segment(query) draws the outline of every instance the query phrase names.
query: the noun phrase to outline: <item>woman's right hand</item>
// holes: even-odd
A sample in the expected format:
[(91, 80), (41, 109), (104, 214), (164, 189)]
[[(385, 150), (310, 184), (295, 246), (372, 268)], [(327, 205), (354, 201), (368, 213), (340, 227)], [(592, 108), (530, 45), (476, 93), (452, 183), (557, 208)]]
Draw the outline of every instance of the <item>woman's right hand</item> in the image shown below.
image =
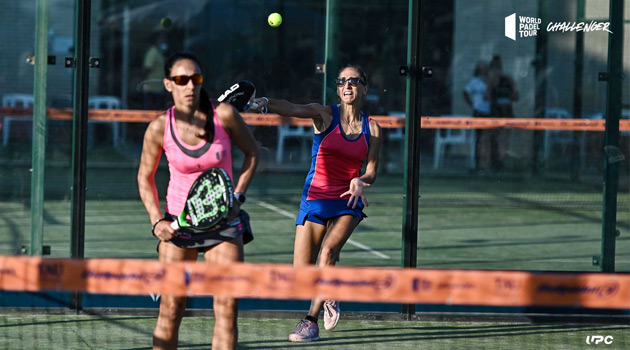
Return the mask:
[(370, 187), (371, 185), (357, 177), (352, 179), (350, 183), (349, 190), (340, 195), (340, 197), (344, 197), (350, 195), (348, 199), (347, 206), (355, 209), (360, 198), (366, 207), (368, 206), (367, 200), (364, 194), (364, 187)]
[(249, 109), (250, 110), (254, 111), (259, 112), (267, 111), (268, 107), (267, 107), (269, 100), (269, 99), (265, 97), (261, 97), (259, 98), (255, 98), (253, 99)]
[(167, 242), (171, 240), (176, 234), (176, 232), (171, 226), (172, 221), (164, 220), (162, 220), (156, 224), (154, 229), (153, 232), (156, 237), (163, 241)]

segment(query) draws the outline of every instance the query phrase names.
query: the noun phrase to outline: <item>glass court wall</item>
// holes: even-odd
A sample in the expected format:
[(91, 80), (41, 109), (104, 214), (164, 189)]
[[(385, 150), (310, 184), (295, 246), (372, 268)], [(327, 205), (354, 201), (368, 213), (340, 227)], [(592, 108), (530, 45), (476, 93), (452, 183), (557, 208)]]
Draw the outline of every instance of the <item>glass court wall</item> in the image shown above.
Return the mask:
[[(433, 75), (422, 79), (420, 99), (424, 117), (497, 121), (509, 117), (516, 122), (497, 128), (423, 125), (420, 135), (420, 162), (417, 267), (434, 268), (579, 271), (599, 271), (592, 258), (601, 253), (604, 161), (604, 132), (561, 126), (535, 129), (515, 123), (533, 118), (552, 120), (602, 120), (606, 114), (607, 88), (597, 75), (607, 70), (609, 37), (618, 33), (547, 30), (549, 22), (609, 22), (608, 0), (519, 1), (451, 1), (423, 1), (419, 15), (422, 66), (431, 67)], [(363, 110), (379, 119), (383, 132), (378, 180), (366, 193), (370, 203), (364, 219), (342, 251), (340, 265), (400, 267), (405, 168), (405, 129), (400, 127), (407, 111), (406, 77), (399, 74), (399, 66), (407, 65), (409, 0), (336, 1), (244, 0), (91, 1), (89, 56), (100, 59), (99, 67), (89, 68), (89, 107), (93, 114), (87, 128), (85, 258), (157, 258), (150, 222), (138, 195), (136, 178), (142, 147), (142, 139), (148, 122), (171, 104), (161, 82), (163, 58), (180, 51), (192, 52), (203, 62), (204, 86), (214, 98), (241, 79), (255, 83), (257, 96), (285, 99), (297, 103), (336, 103), (334, 79), (339, 68), (350, 63), (364, 67), (370, 83)], [(13, 0), (0, 5), (3, 29), (0, 35), (0, 94), (3, 98), (0, 196), (3, 220), (0, 229), (0, 253), (21, 254), (31, 241), (32, 118), (26, 104), (8, 105), (12, 94), (34, 95), (34, 66), (25, 59), (35, 53), (36, 9)], [(271, 124), (249, 126), (261, 149), (261, 163), (249, 191), (246, 209), (250, 214), (256, 239), (244, 249), (247, 263), (292, 263), (294, 223), (304, 180), (310, 164), (312, 127)], [(48, 55), (56, 58), (56, 63), (47, 65), (45, 104), (47, 108), (43, 205), (43, 246), (49, 246), (51, 257), (70, 257), (71, 222), (73, 68), (65, 68), (65, 57), (74, 57), (74, 0), (56, 0), (48, 4)], [(630, 271), (630, 242), (626, 233), (630, 225), (629, 166), (627, 160), (620, 162), (617, 208), (616, 271)], [(487, 115), (477, 119), (464, 94), (471, 96), (486, 84), (481, 96), (489, 104), (503, 97), (511, 113), (491, 107)], [(515, 26), (540, 22), (535, 35), (506, 37), (506, 17), (514, 14)], [(163, 201), (169, 176), (166, 161), (162, 159), (156, 177), (160, 196)], [(622, 119), (628, 120), (630, 107), (629, 82), (625, 78), (622, 91)], [(630, 155), (629, 130), (620, 132), (619, 150)], [(267, 25), (267, 16), (273, 12), (281, 13), (284, 21), (278, 28)], [(480, 62), (489, 68), (477, 78), (485, 84), (470, 84)], [(234, 168), (237, 175), (242, 157), (234, 151)], [(624, 26), (624, 54), (629, 39), (627, 22)], [(624, 21), (628, 21), (630, 4), (625, 0)], [(628, 54), (624, 55), (623, 72), (629, 72)], [(155, 306), (148, 297), (140, 305)]]

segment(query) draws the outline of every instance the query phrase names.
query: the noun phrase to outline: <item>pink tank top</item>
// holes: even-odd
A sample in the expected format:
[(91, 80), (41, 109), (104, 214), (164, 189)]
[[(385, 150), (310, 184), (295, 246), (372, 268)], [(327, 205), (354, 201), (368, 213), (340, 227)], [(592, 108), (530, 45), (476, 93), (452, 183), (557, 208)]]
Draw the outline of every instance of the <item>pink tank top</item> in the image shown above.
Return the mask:
[(196, 178), (205, 170), (212, 167), (217, 167), (226, 170), (231, 179), (233, 174), (232, 167), (231, 142), (229, 135), (223, 127), (213, 107), (214, 138), (211, 144), (204, 140), (194, 146), (188, 145), (180, 138), (174, 116), (174, 106), (167, 111), (165, 130), (163, 141), (163, 147), (168, 162), (170, 177), (167, 190), (165, 211), (174, 215), (180, 214), (184, 207), (188, 192)]

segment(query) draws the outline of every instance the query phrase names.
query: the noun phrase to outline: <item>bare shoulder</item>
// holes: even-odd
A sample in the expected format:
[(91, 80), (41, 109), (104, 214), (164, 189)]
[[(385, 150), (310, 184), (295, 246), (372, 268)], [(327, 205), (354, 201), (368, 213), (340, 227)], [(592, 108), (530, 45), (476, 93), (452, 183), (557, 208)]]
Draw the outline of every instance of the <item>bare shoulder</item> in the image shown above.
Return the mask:
[(155, 147), (161, 147), (163, 143), (164, 131), (165, 133), (166, 114), (161, 114), (157, 118), (150, 122), (145, 132), (144, 139), (144, 144), (143, 151), (144, 153), (147, 146), (152, 145)]
[(163, 134), (165, 129), (166, 118), (166, 114), (162, 114), (157, 117), (157, 118), (150, 122), (147, 128), (147, 133), (155, 134)]
[(379, 137), (381, 134), (381, 128), (377, 121), (371, 118), (370, 121), (369, 126), (371, 135), (374, 136)]
[(332, 107), (329, 105), (324, 105), (317, 103), (313, 103), (306, 105), (307, 106), (315, 113), (320, 116), (324, 117), (328, 116), (332, 116)]
[(234, 108), (231, 104), (223, 102), (219, 102), (218, 104), (215, 104), (215, 112), (220, 116), (218, 117), (227, 116), (231, 116), (233, 113)]
[(215, 105), (215, 112), (224, 127), (226, 127), (234, 124), (236, 115), (238, 114), (233, 106), (228, 103), (222, 102)]
[(302, 105), (294, 104), (293, 109), (290, 114), (296, 117), (303, 118), (310, 118), (315, 121), (318, 119), (326, 119), (332, 116), (332, 110), (331, 106), (327, 106), (316, 103), (309, 103)]
[(315, 129), (318, 132), (322, 132), (328, 128), (332, 121), (332, 106), (326, 106), (316, 103), (312, 103), (310, 104), (304, 105), (304, 108), (308, 110), (308, 113), (304, 114), (311, 118)]

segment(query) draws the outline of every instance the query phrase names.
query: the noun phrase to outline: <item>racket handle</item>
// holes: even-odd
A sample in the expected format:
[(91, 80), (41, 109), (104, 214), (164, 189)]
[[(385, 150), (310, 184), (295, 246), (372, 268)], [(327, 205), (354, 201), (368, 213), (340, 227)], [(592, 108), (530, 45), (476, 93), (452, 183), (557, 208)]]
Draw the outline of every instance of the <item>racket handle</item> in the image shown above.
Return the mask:
[(248, 109), (251, 110), (259, 111), (263, 115), (268, 113), (268, 107), (266, 106), (262, 106), (254, 102), (251, 102)]
[(177, 231), (178, 229), (179, 231), (180, 226), (177, 219), (176, 219), (171, 223), (170, 227)]

